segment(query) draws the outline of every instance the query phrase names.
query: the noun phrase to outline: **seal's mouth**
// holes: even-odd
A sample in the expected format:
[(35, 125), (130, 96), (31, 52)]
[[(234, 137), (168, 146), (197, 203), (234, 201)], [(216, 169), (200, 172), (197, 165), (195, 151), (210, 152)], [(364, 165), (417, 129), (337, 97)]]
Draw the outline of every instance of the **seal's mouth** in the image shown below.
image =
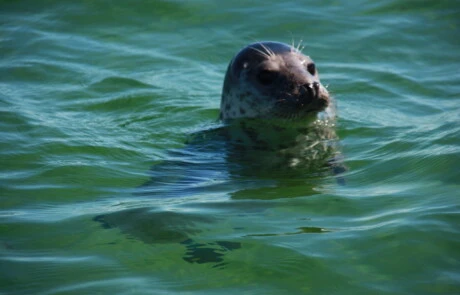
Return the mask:
[(318, 113), (323, 112), (327, 107), (329, 103), (325, 100), (318, 100), (318, 103), (314, 104), (311, 104), (307, 106), (303, 105), (287, 104), (281, 104), (273, 108), (270, 115), (280, 119), (284, 119), (292, 121), (301, 120), (305, 120), (309, 118), (312, 119), (316, 119)]
[(330, 100), (328, 94), (321, 91), (319, 82), (300, 86), (296, 92), (288, 92), (281, 94), (281, 97), (276, 101), (271, 113), (279, 118), (298, 119), (310, 116), (313, 116), (320, 112), (325, 110), (329, 105)]

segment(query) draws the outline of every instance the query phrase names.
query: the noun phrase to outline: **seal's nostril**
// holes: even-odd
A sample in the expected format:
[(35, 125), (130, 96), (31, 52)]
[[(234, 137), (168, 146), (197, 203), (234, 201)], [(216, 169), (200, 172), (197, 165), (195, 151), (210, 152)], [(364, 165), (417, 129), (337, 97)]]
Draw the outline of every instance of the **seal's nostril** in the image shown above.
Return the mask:
[(319, 90), (320, 84), (318, 82), (314, 82), (313, 84), (314, 94), (315, 98), (318, 98), (319, 94)]
[(312, 89), (312, 84), (310, 83), (306, 83), (300, 86), (301, 88), (306, 90), (309, 91)]
[(300, 92), (299, 101), (301, 105), (305, 105), (311, 103), (312, 100), (315, 94), (314, 93), (313, 87), (311, 83), (305, 83), (299, 87)]
[(308, 85), (309, 94), (313, 97), (314, 96), (315, 96), (316, 89), (314, 83), (313, 84), (311, 83), (306, 84)]
[(312, 96), (313, 92), (313, 89), (312, 84), (308, 83), (304, 84), (299, 87), (300, 93), (303, 96)]

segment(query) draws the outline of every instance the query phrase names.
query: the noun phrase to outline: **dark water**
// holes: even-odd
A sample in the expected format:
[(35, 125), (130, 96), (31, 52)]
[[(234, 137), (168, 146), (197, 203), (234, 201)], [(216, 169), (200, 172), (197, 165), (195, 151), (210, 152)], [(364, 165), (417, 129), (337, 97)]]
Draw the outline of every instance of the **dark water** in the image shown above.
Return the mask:
[[(236, 4), (222, 1), (0, 1), (1, 208), (0, 213), (0, 294), (431, 294), (460, 294), (460, 141), (460, 1), (357, 0), (353, 1), (269, 1)], [(241, 47), (256, 40), (275, 40), (289, 43), (303, 41), (304, 51), (316, 61), (323, 82), (338, 102), (337, 132), (348, 170), (344, 187), (330, 175), (314, 174), (291, 178), (275, 171), (259, 177), (232, 177), (224, 154), (170, 153), (183, 150), (188, 134), (214, 125), (218, 114), (222, 81), (228, 61)], [(146, 193), (138, 191), (155, 173)], [(192, 162), (193, 171), (177, 163)]]

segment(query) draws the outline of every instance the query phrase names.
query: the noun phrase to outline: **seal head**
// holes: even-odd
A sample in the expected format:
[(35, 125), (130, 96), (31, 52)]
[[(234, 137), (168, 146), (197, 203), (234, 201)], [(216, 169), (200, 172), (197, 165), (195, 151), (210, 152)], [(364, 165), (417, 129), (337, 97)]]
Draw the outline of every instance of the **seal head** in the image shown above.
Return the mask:
[(220, 110), (220, 119), (224, 121), (241, 118), (300, 119), (314, 115), (328, 107), (330, 101), (328, 92), (321, 84), (315, 64), (311, 58), (301, 53), (298, 49), (286, 44), (277, 42), (258, 42), (249, 45), (241, 50), (231, 61), (227, 69), (223, 87)]

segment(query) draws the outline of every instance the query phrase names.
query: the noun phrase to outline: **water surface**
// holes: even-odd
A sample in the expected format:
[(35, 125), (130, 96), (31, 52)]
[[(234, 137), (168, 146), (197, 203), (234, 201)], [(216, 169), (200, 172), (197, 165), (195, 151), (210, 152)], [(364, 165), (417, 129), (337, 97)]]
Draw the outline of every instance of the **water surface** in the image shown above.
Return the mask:
[[(459, 104), (460, 82), (459, 1), (267, 1), (253, 4), (210, 1), (49, 1), (0, 1), (0, 96), (1, 126), (0, 293), (5, 294), (279, 294), (458, 294), (460, 289), (460, 208), (458, 198), (460, 187)], [(316, 173), (291, 177), (275, 171), (259, 177), (235, 177), (218, 146), (211, 155), (188, 150), (185, 143), (189, 134), (216, 125), (223, 79), (228, 61), (243, 45), (260, 40), (273, 40), (306, 45), (304, 51), (315, 60), (323, 82), (338, 102), (337, 131), (346, 166), (346, 185), (339, 185), (332, 174)], [(147, 193), (138, 192), (144, 183), (149, 183)], [(191, 166), (177, 165), (187, 161)]]

